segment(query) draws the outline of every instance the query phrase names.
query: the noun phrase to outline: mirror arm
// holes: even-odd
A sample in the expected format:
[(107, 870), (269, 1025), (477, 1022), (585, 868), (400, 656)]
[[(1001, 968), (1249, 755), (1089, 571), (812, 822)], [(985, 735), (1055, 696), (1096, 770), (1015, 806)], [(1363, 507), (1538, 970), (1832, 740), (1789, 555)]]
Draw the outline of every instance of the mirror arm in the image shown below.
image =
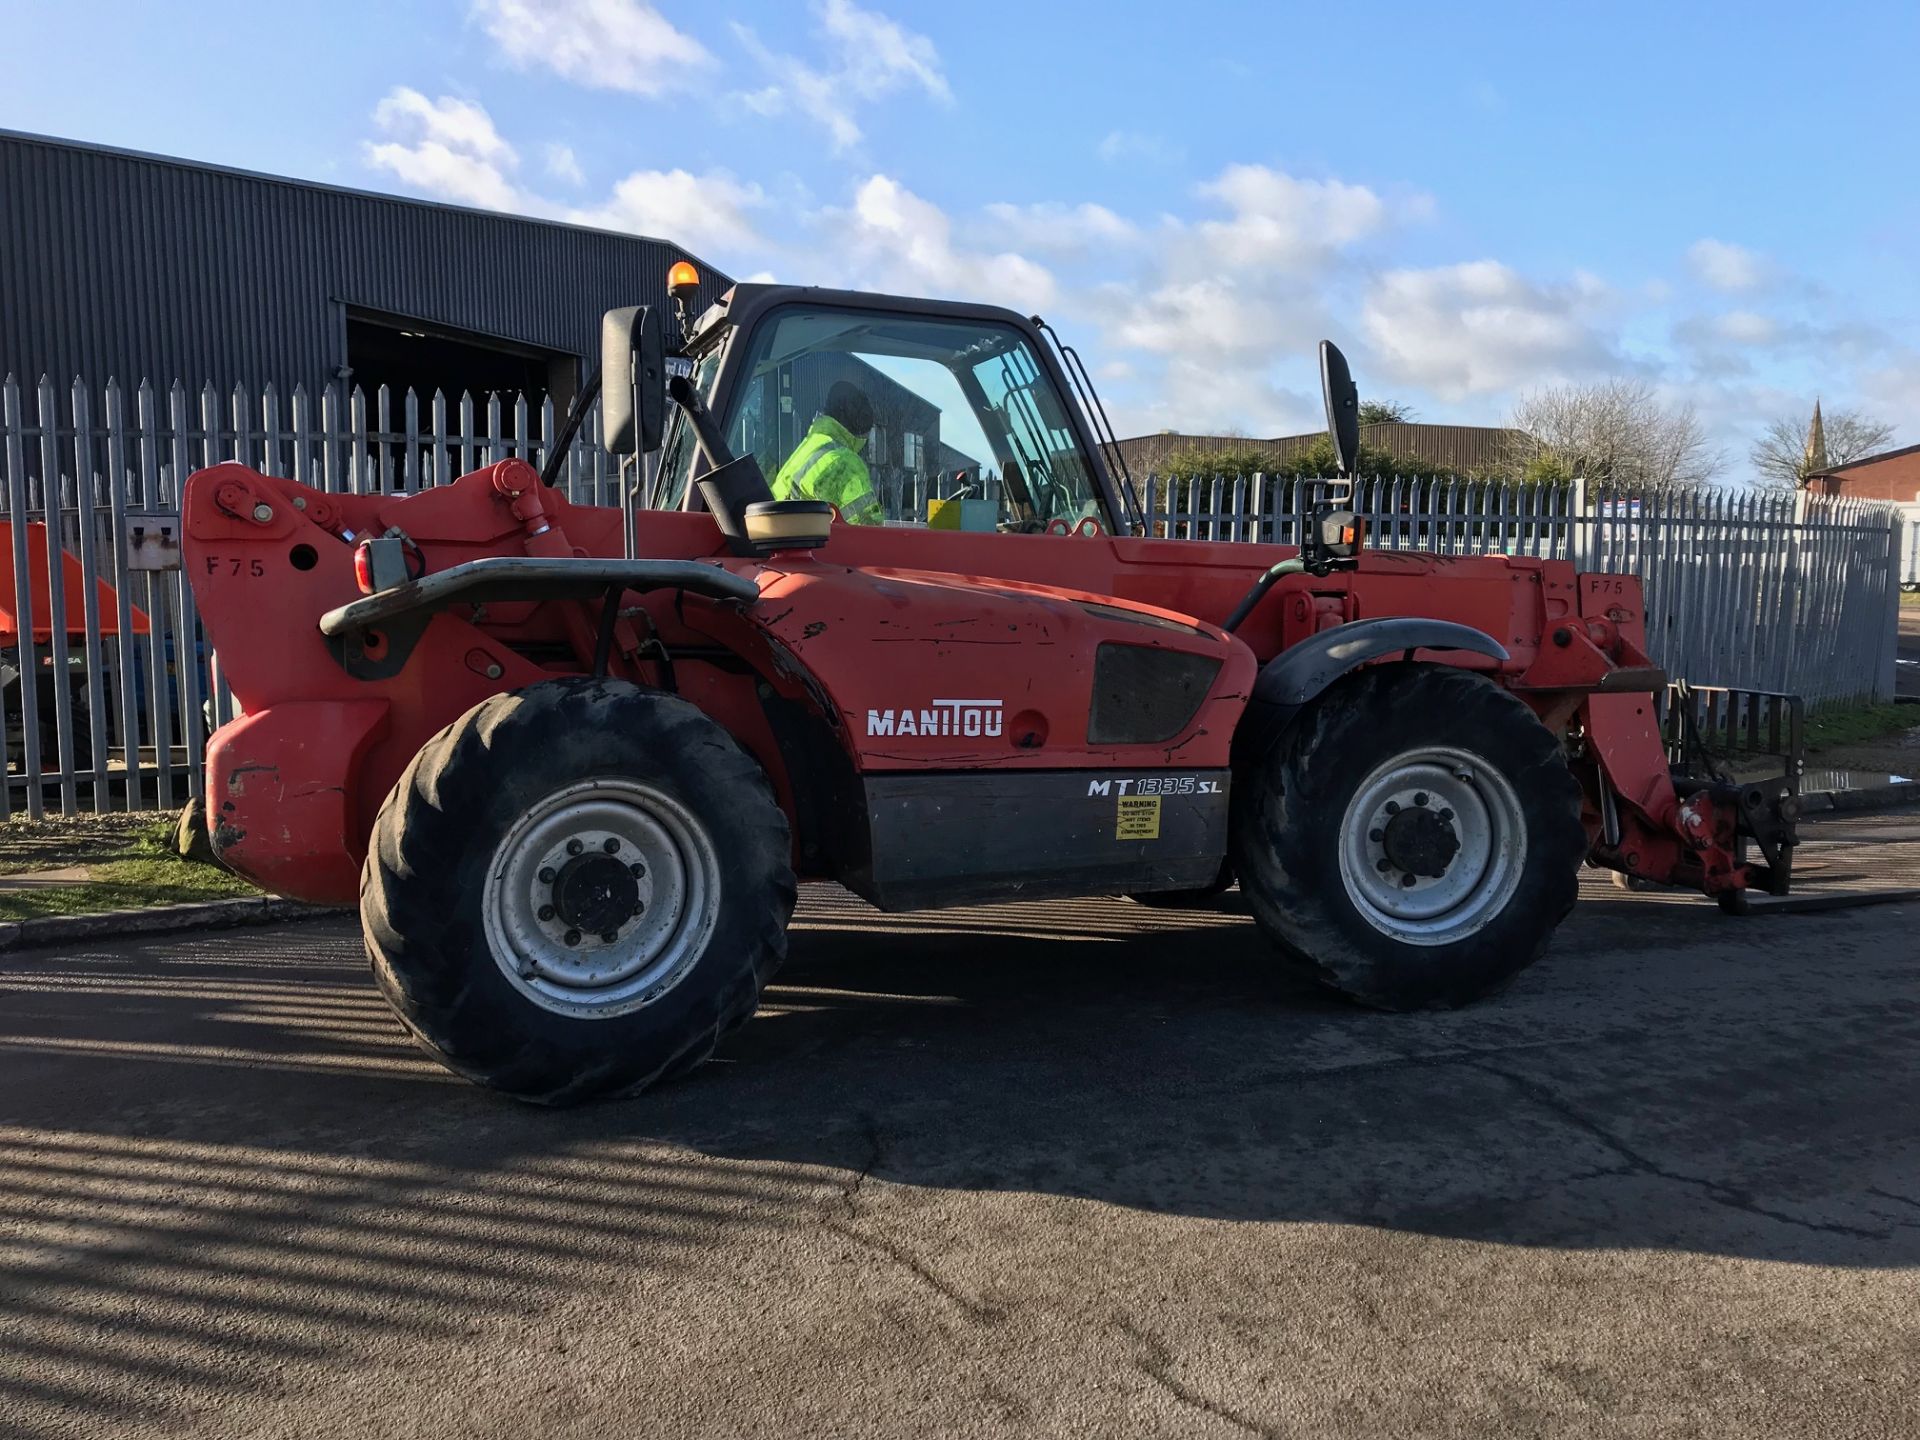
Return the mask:
[(551, 487), (556, 484), (562, 467), (586, 415), (599, 395), (601, 384), (601, 376), (597, 372), (577, 394), (557, 435), (549, 448), (540, 476), (543, 485)]

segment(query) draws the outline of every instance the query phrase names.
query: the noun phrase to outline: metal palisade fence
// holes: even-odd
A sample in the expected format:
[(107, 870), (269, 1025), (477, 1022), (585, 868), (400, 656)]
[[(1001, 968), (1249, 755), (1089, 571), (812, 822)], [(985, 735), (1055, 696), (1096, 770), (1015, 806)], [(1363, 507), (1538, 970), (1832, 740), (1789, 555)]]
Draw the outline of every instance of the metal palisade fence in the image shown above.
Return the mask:
[[(6, 683), (0, 730), (8, 760), (0, 816), (169, 807), (200, 791), (206, 734), (236, 712), (176, 561), (181, 485), (194, 470), (231, 459), (329, 491), (407, 494), (512, 455), (540, 464), (557, 421), (551, 406), (519, 397), (253, 391), (0, 381), (0, 553), (13, 568), (0, 582), (0, 675)], [(1637, 496), (1447, 480), (1361, 482), (1354, 497), (1377, 547), (1570, 558), (1586, 568), (1638, 572), (1647, 578), (1651, 648), (1670, 672), (1706, 683), (1798, 691), (1814, 702), (1890, 695), (1900, 522), (1894, 508), (1787, 495), (1708, 492)], [(1258, 478), (1142, 483), (1136, 493), (1154, 534), (1220, 541), (1294, 543), (1311, 484)], [(559, 482), (579, 503), (618, 504), (618, 469), (585, 424), (571, 448)], [(925, 519), (927, 498), (945, 493), (941, 478), (902, 472), (883, 484), (900, 518)], [(989, 477), (980, 498), (1003, 504)]]
[(1902, 590), (1920, 591), (1920, 503), (1906, 503), (1897, 506), (1903, 521), (1899, 578)]
[[(1649, 652), (1674, 678), (1747, 690), (1798, 693), (1811, 705), (1892, 697), (1904, 526), (1897, 506), (1784, 491), (1690, 488), (1644, 493), (1573, 484), (1542, 486), (1435, 477), (1362, 479), (1346, 502), (1367, 519), (1369, 546), (1455, 555), (1495, 553), (1571, 560), (1579, 569), (1639, 574), (1645, 582)], [(1150, 478), (1139, 489), (1152, 532), (1174, 537), (1295, 544), (1304, 506), (1329, 490), (1328, 482), (1254, 476), (1165, 482)]]
[[(510, 455), (544, 462), (540, 437), (557, 431), (552, 403), (492, 395), (457, 399), (329, 390), (318, 395), (150, 386), (24, 384), (10, 374), (0, 384), (0, 550), (12, 572), (0, 580), (0, 733), (8, 760), (0, 816), (170, 807), (201, 791), (205, 739), (237, 710), (196, 619), (191, 591), (177, 562), (181, 489), (187, 476), (229, 459), (336, 492), (405, 493), (437, 484)], [(581, 503), (617, 503), (617, 466), (583, 428), (563, 471), (562, 484)]]

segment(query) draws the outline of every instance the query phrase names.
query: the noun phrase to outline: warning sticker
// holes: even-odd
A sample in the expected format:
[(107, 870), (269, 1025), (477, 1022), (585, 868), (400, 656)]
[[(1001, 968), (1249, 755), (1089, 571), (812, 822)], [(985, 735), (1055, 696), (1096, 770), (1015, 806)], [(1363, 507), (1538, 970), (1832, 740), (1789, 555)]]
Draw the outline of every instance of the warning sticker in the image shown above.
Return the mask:
[(1121, 840), (1147, 840), (1158, 839), (1160, 834), (1161, 797), (1121, 796), (1117, 802), (1117, 838)]

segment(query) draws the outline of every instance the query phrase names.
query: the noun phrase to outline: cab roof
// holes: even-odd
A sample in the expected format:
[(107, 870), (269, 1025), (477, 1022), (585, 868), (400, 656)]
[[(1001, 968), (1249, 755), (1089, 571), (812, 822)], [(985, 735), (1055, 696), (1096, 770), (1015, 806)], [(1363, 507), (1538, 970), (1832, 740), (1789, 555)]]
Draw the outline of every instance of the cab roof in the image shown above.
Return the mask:
[(804, 304), (829, 308), (868, 310), (878, 313), (915, 315), (937, 318), (984, 320), (1011, 325), (1030, 334), (1037, 329), (1038, 317), (1022, 315), (1005, 307), (965, 301), (943, 300), (809, 286), (743, 282), (735, 284), (699, 318), (693, 339), (697, 343), (723, 322), (744, 329), (773, 308), (790, 304)]

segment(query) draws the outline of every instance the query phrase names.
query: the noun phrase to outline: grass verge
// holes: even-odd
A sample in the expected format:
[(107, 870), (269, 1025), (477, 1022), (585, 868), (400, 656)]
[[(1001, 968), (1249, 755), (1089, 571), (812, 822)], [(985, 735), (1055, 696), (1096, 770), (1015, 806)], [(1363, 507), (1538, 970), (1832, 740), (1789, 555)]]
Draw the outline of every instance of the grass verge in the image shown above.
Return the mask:
[(84, 866), (88, 872), (87, 880), (0, 890), (0, 923), (44, 916), (82, 914), (260, 895), (257, 888), (220, 867), (184, 860), (172, 846), (178, 816), (150, 814), (57, 818), (39, 822), (17, 821), (0, 826), (0, 873), (11, 874)]
[(1822, 710), (1809, 715), (1806, 722), (1805, 742), (1809, 754), (1820, 754), (1840, 747), (1860, 744), (1904, 733), (1920, 725), (1920, 707), (1889, 702), (1870, 705)]

